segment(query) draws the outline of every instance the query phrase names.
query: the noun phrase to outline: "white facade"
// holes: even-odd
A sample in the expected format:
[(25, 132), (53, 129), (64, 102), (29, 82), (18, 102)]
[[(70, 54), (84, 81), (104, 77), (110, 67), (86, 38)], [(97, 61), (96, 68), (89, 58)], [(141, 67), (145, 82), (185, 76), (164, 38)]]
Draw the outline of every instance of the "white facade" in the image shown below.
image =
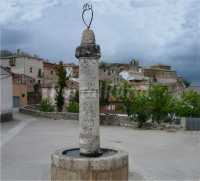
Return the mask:
[(68, 77), (72, 77), (73, 75), (73, 67), (67, 66), (69, 67), (65, 67), (66, 73), (67, 78)]
[(36, 81), (41, 80), (41, 77), (37, 76), (39, 75), (39, 71), (40, 71), (42, 76), (43, 71), (43, 61), (41, 60), (35, 59), (37, 58), (21, 57), (17, 57), (16, 59), (15, 66), (12, 66), (11, 69), (13, 73), (17, 73), (22, 74), (22, 73), (35, 79)]
[[(12, 84), (12, 77), (10, 73), (4, 69), (5, 68), (0, 67), (0, 111), (1, 119), (7, 119), (7, 118), (9, 114), (9, 118), (10, 117), (12, 113), (13, 101)], [(5, 120), (0, 120), (3, 121)]]
[[(56, 89), (54, 87), (50, 87), (44, 88), (43, 86), (42, 91), (42, 98), (44, 99), (46, 98), (50, 100), (51, 102), (51, 103), (55, 104), (56, 93)], [(66, 89), (65, 87), (64, 95), (65, 103), (68, 103), (70, 98), (71, 93), (76, 91), (71, 89)]]
[[(41, 59), (32, 57), (24, 56), (10, 56), (12, 57), (1, 58), (0, 60), (3, 67), (10, 67), (12, 72), (18, 74), (24, 74), (33, 78), (37, 81), (39, 80), (41, 81), (43, 73), (43, 61)], [(39, 71), (41, 74), (41, 76), (39, 76)]]

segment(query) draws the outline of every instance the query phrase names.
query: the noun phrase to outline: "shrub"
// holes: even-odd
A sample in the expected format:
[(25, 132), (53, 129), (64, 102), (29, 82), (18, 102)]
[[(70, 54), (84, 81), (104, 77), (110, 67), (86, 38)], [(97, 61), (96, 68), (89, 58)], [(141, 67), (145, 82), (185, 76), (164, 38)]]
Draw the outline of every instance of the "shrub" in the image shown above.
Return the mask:
[(183, 93), (180, 98), (177, 102), (176, 107), (176, 114), (181, 117), (200, 117), (200, 93), (191, 90)]
[(78, 113), (79, 111), (79, 103), (78, 103), (74, 101), (70, 101), (68, 106), (67, 107), (67, 111), (69, 112)]
[(39, 106), (39, 110), (43, 112), (53, 112), (54, 111), (54, 107), (52, 103), (46, 98), (44, 100), (43, 98)]

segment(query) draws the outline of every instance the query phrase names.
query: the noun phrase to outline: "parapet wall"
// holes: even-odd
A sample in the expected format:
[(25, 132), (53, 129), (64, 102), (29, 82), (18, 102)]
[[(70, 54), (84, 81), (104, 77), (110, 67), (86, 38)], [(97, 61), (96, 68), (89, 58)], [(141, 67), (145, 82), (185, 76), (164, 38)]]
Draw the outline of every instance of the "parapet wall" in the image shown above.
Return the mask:
[[(61, 112), (42, 112), (35, 109), (35, 107), (31, 106), (27, 106), (22, 108), (21, 108), (18, 110), (22, 113), (34, 116), (43, 117), (51, 119), (59, 120), (60, 119), (77, 120), (78, 122), (79, 113)], [(121, 126), (127, 127), (131, 127), (135, 128), (136, 126), (136, 124), (135, 123), (130, 121), (127, 115), (115, 114), (107, 114), (101, 113), (100, 116), (100, 124), (103, 125)]]
[(0, 113), (0, 122), (5, 122), (13, 120), (13, 114), (11, 110), (10, 112), (2, 113)]

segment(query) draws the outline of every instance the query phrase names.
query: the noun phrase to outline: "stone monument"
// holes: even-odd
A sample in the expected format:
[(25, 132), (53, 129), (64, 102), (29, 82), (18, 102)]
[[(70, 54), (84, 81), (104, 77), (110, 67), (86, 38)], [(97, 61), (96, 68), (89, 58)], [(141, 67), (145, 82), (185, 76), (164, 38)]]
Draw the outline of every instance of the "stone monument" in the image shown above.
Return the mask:
[[(91, 5), (85, 4), (83, 7), (83, 11), (82, 15), (83, 21), (86, 24), (87, 28), (83, 31), (81, 43), (79, 47), (77, 47), (75, 56), (79, 59), (79, 120), (80, 129), (79, 140), (79, 144), (80, 148), (75, 148), (69, 149), (59, 150), (52, 155), (51, 176), (51, 180), (128, 180), (128, 154), (124, 151), (100, 147), (99, 120), (99, 69), (98, 71), (99, 64), (99, 60), (101, 56), (100, 50), (100, 46), (96, 44), (95, 39), (95, 33), (89, 28), (92, 22), (93, 16), (93, 10)], [(84, 15), (86, 11), (91, 11), (91, 19), (88, 25), (85, 20)]]

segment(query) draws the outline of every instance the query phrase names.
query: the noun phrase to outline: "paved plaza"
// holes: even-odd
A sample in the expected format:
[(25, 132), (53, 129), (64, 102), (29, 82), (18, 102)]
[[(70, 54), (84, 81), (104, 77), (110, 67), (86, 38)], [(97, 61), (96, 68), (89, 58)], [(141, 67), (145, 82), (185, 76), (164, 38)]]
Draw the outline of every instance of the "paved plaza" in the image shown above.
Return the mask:
[[(200, 132), (178, 131), (180, 132), (152, 131), (145, 131), (128, 128), (109, 126), (101, 126), (101, 147), (111, 147), (126, 150), (129, 154), (129, 180), (150, 180), (154, 179), (161, 180), (200, 180)], [(15, 121), (5, 123), (1, 123), (1, 180), (48, 180), (50, 177), (50, 155), (56, 150), (64, 147), (69, 148), (78, 147), (78, 135), (79, 133), (78, 122), (73, 120), (57, 120), (33, 117), (17, 113), (14, 114)]]

